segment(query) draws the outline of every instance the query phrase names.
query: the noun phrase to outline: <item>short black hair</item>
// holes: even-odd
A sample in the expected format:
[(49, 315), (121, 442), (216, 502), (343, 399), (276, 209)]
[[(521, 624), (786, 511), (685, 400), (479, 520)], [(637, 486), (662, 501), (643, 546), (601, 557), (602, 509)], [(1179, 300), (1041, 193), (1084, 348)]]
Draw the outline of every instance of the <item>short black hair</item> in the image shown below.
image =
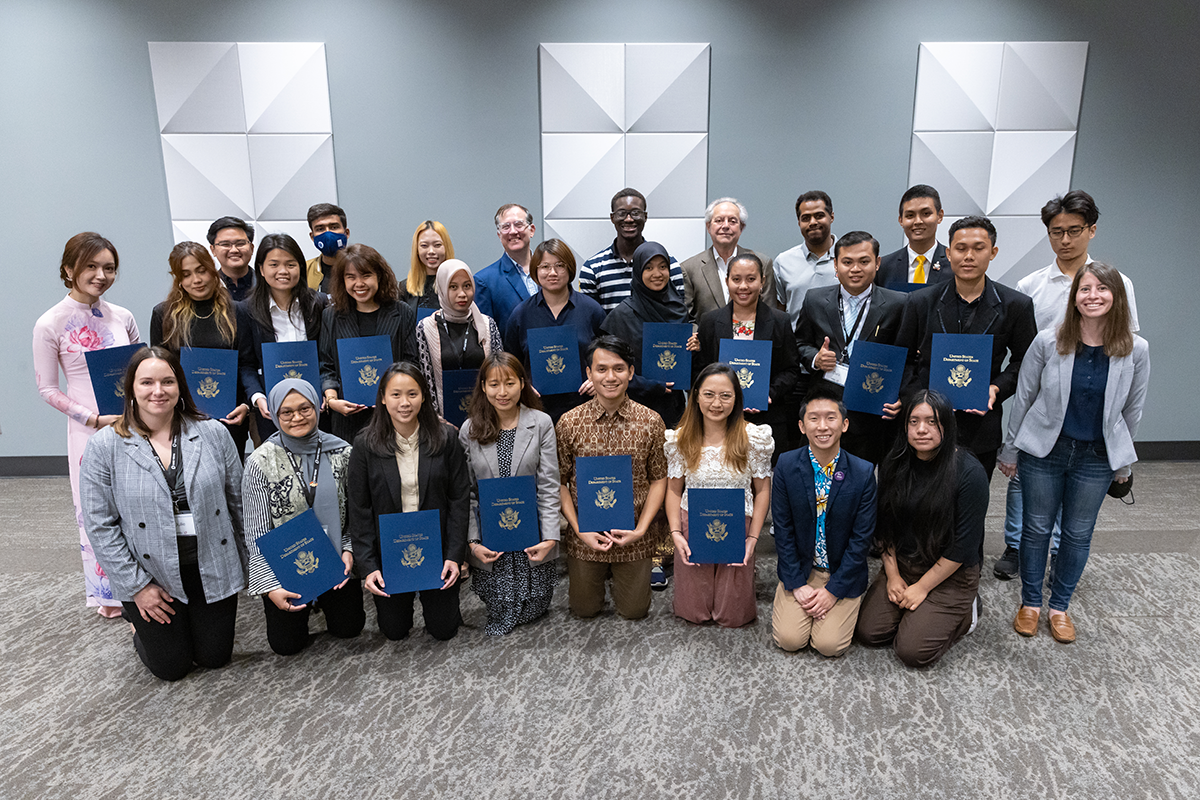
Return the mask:
[(340, 207), (336, 205), (328, 203), (319, 203), (310, 207), (307, 213), (307, 220), (310, 230), (317, 219), (333, 215), (337, 215), (344, 229), (348, 227), (346, 212)]
[(797, 200), (795, 206), (795, 210), (798, 220), (800, 216), (800, 207), (804, 202), (817, 201), (823, 201), (826, 210), (831, 216), (834, 213), (833, 206), (830, 196), (825, 192), (820, 190), (810, 190), (800, 195)]
[(880, 245), (873, 235), (864, 231), (852, 231), (842, 235), (836, 240), (834, 246), (834, 256), (835, 260), (840, 256), (840, 252), (843, 248), (860, 244), (870, 242), (872, 246), (874, 255), (879, 258), (880, 250)]
[(619, 337), (609, 334), (603, 334), (593, 339), (587, 348), (585, 367), (590, 368), (596, 350), (604, 350), (615, 354), (631, 367), (635, 365), (635, 355), (630, 345)]
[(207, 233), (207, 240), (210, 246), (215, 244), (215, 237), (222, 230), (229, 228), (235, 228), (242, 229), (251, 243), (253, 243), (255, 230), (252, 224), (246, 222), (242, 219), (230, 216), (225, 216), (214, 221), (210, 226)]
[(1064, 195), (1057, 196), (1046, 203), (1041, 212), (1041, 217), (1045, 226), (1049, 228), (1052, 219), (1062, 213), (1076, 214), (1082, 217), (1089, 228), (1097, 223), (1100, 212), (1092, 196), (1083, 190), (1073, 190)]
[(648, 208), (645, 196), (637, 190), (629, 187), (626, 187), (617, 192), (612, 198), (610, 205), (610, 212), (616, 210), (616, 204), (618, 200), (627, 197), (633, 197), (640, 200), (644, 210)]
[(903, 208), (906, 203), (912, 200), (922, 198), (929, 198), (933, 200), (936, 211), (942, 211), (942, 206), (939, 194), (935, 188), (926, 184), (916, 184), (905, 191), (900, 201), (899, 208), (899, 215), (903, 216)]
[(948, 242), (952, 243), (955, 234), (958, 230), (980, 228), (986, 230), (994, 248), (997, 243), (997, 232), (993, 223), (986, 216), (974, 215), (969, 215), (954, 222), (949, 229)]
[(839, 412), (843, 418), (847, 418), (847, 409), (839, 392), (828, 381), (817, 381), (807, 393), (799, 410), (799, 419), (803, 420), (809, 403), (818, 400), (828, 400), (833, 402), (837, 405)]

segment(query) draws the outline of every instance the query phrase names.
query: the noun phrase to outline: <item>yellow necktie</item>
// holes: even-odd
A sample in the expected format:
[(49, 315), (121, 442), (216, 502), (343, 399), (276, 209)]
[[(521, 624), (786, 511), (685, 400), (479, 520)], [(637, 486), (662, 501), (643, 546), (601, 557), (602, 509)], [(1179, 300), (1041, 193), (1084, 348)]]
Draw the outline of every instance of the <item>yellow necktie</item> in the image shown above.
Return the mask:
[(914, 275), (914, 283), (921, 284), (925, 284), (927, 281), (927, 276), (925, 270), (926, 257), (923, 255), (918, 255), (916, 259), (916, 267)]

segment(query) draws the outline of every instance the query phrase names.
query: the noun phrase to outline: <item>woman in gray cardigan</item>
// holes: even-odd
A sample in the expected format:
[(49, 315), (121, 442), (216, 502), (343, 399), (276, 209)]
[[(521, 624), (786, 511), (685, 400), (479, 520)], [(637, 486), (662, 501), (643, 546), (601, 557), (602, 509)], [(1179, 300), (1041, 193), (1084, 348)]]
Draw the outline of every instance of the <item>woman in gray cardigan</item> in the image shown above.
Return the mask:
[[(521, 362), (510, 353), (493, 351), (483, 360), (471, 401), (469, 415), (460, 431), (460, 440), (466, 454), (471, 483), (471, 511), (468, 530), (469, 561), (472, 567), (472, 587), (488, 608), (488, 621), (484, 630), (490, 635), (502, 635), (547, 613), (558, 577), (554, 559), (557, 554), (561, 501), (556, 436), (552, 419), (540, 409), (540, 402), (526, 378)], [(540, 542), (521, 551), (495, 552), (482, 544), (479, 513), (479, 481), (485, 479), (535, 475)]]
[(140, 658), (155, 676), (172, 682), (185, 676), (196, 664), (213, 669), (226, 665), (232, 656), (238, 591), (247, 584), (241, 506), (242, 467), (230, 435), (219, 422), (207, 418), (196, 409), (177, 358), (162, 347), (139, 349), (131, 360), (124, 379), (125, 407), (120, 419), (91, 438), (81, 463), (81, 500), (85, 529), (99, 562), (134, 629), (133, 643)]
[(1147, 342), (1131, 331), (1129, 307), (1123, 280), (1116, 269), (1097, 261), (1081, 267), (1073, 280), (1064, 321), (1057, 331), (1042, 331), (1030, 347), (1022, 364), (1003, 450), (998, 458), (1001, 470), (1010, 478), (1019, 471), (1024, 502), (1020, 563), (1022, 598), (1013, 626), (1023, 637), (1037, 634), (1051, 528), (1061, 510), (1062, 537), (1050, 589), (1048, 626), (1053, 637), (1064, 644), (1076, 640), (1076, 630), (1066, 610), (1087, 560), (1098, 511), (1111, 481), (1126, 482), (1137, 459), (1133, 441), (1143, 409), (1151, 369)]

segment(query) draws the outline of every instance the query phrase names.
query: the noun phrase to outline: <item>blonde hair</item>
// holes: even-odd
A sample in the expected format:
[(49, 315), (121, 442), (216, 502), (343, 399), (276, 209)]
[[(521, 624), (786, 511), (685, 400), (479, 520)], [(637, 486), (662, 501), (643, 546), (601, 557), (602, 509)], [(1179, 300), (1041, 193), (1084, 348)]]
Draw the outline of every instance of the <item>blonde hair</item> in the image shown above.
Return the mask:
[(445, 261), (455, 257), (453, 245), (446, 229), (440, 222), (432, 220), (426, 220), (418, 226), (412, 238), (411, 259), (410, 271), (406, 280), (405, 287), (409, 295), (419, 297), (423, 295), (425, 288), (427, 273), (426, 267), (419, 254), (418, 241), (422, 233), (427, 230), (433, 230), (440, 236), (445, 248)]
[(192, 322), (197, 318), (194, 301), (182, 285), (184, 259), (189, 256), (196, 258), (203, 270), (211, 274), (215, 282), (213, 294), (214, 308), (218, 330), (226, 344), (232, 345), (236, 338), (236, 320), (232, 299), (207, 248), (197, 242), (182, 242), (173, 247), (168, 260), (173, 282), (167, 298), (163, 324), (163, 343), (175, 351), (191, 345)]

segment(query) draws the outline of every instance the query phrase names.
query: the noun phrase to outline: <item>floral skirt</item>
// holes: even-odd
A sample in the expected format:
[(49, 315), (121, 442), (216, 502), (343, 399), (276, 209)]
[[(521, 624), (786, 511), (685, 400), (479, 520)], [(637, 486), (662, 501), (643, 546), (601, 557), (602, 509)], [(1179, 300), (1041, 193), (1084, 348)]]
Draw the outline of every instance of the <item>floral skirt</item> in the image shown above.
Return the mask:
[(510, 633), (517, 625), (530, 622), (546, 614), (552, 601), (554, 589), (558, 582), (558, 574), (555, 561), (533, 564), (524, 552), (505, 552), (495, 561), (490, 572), (477, 568), (471, 570), (472, 588), (488, 609), (488, 620), (484, 631), (490, 635), (504, 635)]

